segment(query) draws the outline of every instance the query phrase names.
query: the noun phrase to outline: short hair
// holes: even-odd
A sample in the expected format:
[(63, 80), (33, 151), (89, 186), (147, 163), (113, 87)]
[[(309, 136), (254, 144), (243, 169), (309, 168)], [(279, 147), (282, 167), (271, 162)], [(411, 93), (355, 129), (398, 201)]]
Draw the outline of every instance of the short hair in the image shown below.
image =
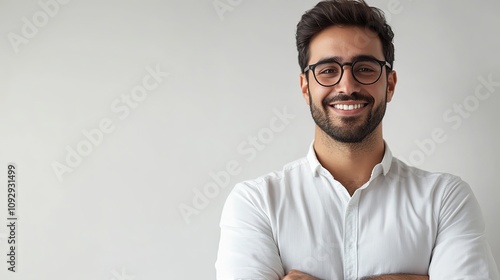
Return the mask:
[(375, 7), (371, 7), (363, 0), (325, 0), (318, 3), (315, 7), (304, 14), (297, 25), (296, 40), (299, 64), (302, 73), (307, 66), (310, 56), (309, 46), (311, 41), (314, 36), (329, 27), (337, 25), (342, 26), (355, 26), (364, 27), (376, 33), (381, 41), (384, 55), (386, 60), (393, 66), (394, 58), (394, 46), (393, 42), (394, 34), (390, 26), (387, 23), (383, 11)]

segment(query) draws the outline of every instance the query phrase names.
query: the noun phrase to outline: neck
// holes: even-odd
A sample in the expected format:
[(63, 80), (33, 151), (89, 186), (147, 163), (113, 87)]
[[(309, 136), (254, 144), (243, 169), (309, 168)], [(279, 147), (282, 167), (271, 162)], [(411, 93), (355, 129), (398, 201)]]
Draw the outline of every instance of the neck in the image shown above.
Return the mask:
[(342, 184), (352, 196), (354, 191), (360, 187), (369, 180), (374, 166), (381, 162), (385, 151), (385, 146), (382, 135), (382, 129), (380, 124), (377, 128), (360, 143), (342, 143), (335, 140), (322, 131), (319, 127), (316, 127), (314, 147), (317, 157), (322, 166), (330, 172), (334, 178)]

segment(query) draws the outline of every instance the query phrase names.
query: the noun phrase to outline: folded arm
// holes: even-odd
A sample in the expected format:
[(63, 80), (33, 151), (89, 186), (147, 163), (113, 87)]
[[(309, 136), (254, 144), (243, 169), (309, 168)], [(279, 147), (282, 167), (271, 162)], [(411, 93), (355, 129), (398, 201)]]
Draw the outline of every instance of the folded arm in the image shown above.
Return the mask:
[(420, 275), (400, 274), (392, 274), (390, 275), (382, 275), (370, 277), (366, 277), (360, 279), (362, 280), (428, 280), (430, 276), (424, 275)]
[[(361, 280), (429, 280), (429, 277), (425, 275), (421, 275), (399, 274), (391, 274), (389, 275), (381, 275), (377, 276), (365, 277), (361, 278)], [(282, 279), (285, 280), (320, 280), (308, 274), (296, 270), (292, 270)]]

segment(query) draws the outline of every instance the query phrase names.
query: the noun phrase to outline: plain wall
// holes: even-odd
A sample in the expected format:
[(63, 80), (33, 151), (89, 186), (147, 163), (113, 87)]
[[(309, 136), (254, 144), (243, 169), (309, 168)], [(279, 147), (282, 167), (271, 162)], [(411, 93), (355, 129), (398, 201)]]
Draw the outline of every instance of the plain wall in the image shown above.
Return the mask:
[[(304, 12), (315, 5), (316, 1), (263, 0), (119, 1), (74, 0), (57, 2), (47, 0), (35, 1), (1, 0), (0, 5), (0, 159), (1, 174), (6, 174), (9, 161), (17, 164), (18, 224), (17, 273), (8, 272), (6, 262), (8, 232), (6, 226), (0, 226), (0, 279), (128, 279), (214, 279), (219, 233), (218, 223), (224, 202), (235, 183), (262, 175), (306, 154), (313, 137), (313, 123), (299, 88), (299, 70), (294, 40), (295, 26)], [(385, 10), (395, 33), (396, 56), (395, 67), (399, 78), (395, 95), (384, 120), (384, 136), (394, 155), (427, 170), (450, 172), (460, 176), (470, 184), (482, 206), (490, 242), (496, 261), (500, 264), (500, 199), (499, 98), (500, 1), (373, 0), (367, 2)], [(0, 192), (0, 222), (7, 224), (7, 184)], [(281, 129), (272, 129), (270, 122), (284, 112), (290, 115)], [(488, 88), (482, 85), (486, 79), (498, 83)], [(181, 214), (180, 208), (191, 211), (188, 217)], [(217, 12), (214, 4), (227, 9)], [(438, 134), (438, 141), (429, 139)]]

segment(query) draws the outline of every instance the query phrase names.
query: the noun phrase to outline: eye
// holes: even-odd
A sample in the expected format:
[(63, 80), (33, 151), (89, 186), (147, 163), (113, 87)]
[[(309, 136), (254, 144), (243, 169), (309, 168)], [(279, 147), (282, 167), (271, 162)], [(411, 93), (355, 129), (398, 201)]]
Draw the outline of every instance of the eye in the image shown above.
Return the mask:
[(375, 70), (371, 68), (367, 67), (359, 67), (361, 68), (357, 68), (357, 72), (374, 72)]
[(364, 63), (360, 63), (362, 64), (357, 64), (355, 67), (356, 72), (372, 72), (377, 71), (377, 65)]
[(380, 70), (380, 66), (377, 62), (373, 61), (358, 61), (355, 65), (354, 71), (359, 74), (368, 75), (378, 73)]
[(338, 71), (337, 69), (331, 68), (327, 68), (325, 69), (321, 69), (323, 70), (319, 71), (319, 74), (328, 74), (337, 73)]
[(323, 64), (317, 65), (316, 70), (316, 75), (334, 76), (339, 74), (340, 72), (340, 67), (338, 64), (334, 63), (327, 63)]

